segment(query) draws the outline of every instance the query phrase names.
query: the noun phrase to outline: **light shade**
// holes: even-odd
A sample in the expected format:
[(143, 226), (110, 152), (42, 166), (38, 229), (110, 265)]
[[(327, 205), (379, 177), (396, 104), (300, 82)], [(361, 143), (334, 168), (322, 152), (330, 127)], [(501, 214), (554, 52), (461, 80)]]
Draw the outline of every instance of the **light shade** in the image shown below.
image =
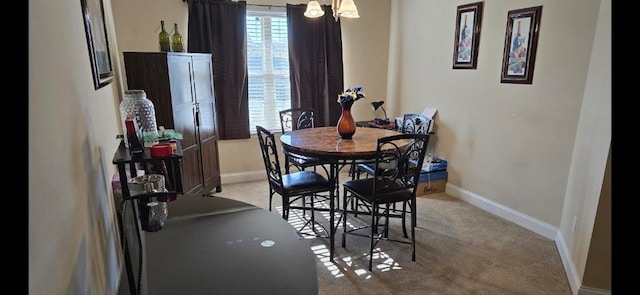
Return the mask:
[(384, 104), (384, 101), (373, 101), (375, 102), (371, 102), (374, 112), (375, 111), (379, 108)]
[(304, 16), (311, 18), (316, 18), (324, 15), (324, 12), (321, 7), (318, 1), (310, 1), (307, 6), (307, 8), (305, 12), (304, 11)]
[[(352, 18), (358, 18), (360, 17), (356, 6), (353, 0), (332, 0), (331, 7), (333, 16), (337, 23), (339, 17)], [(309, 1), (306, 11), (304, 12), (304, 16), (311, 18), (316, 18), (324, 15), (324, 12), (320, 5), (318, 1)]]
[(384, 101), (373, 101), (375, 102), (371, 102), (374, 112), (378, 110), (380, 108), (382, 108), (383, 111), (385, 116), (385, 120), (388, 120), (388, 115), (387, 117), (386, 110), (382, 106), (384, 103)]
[(339, 4), (339, 8), (337, 13), (339, 17), (353, 18), (357, 18), (361, 17), (359, 16), (357, 8), (353, 0), (344, 0)]

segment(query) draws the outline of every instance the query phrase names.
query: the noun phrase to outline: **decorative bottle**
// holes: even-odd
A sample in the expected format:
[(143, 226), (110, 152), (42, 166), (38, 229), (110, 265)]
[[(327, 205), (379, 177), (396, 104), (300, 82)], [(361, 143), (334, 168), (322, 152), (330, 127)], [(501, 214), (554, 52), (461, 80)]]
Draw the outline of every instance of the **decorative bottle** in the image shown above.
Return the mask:
[(168, 52), (171, 51), (170, 48), (170, 38), (169, 34), (165, 29), (164, 24), (164, 20), (161, 20), (161, 31), (159, 34), (159, 41), (160, 51), (164, 52)]
[(148, 147), (154, 144), (158, 143), (158, 135), (154, 103), (147, 97), (145, 90), (126, 90), (124, 93), (124, 98), (119, 105), (122, 123), (123, 133), (125, 134), (124, 138), (126, 147), (129, 148), (129, 143), (126, 135), (127, 133), (125, 119), (130, 116), (135, 117), (142, 131), (145, 146)]
[(184, 51), (181, 34), (179, 33), (177, 23), (174, 23), (174, 34), (172, 35), (171, 42), (171, 48), (173, 52), (182, 52)]

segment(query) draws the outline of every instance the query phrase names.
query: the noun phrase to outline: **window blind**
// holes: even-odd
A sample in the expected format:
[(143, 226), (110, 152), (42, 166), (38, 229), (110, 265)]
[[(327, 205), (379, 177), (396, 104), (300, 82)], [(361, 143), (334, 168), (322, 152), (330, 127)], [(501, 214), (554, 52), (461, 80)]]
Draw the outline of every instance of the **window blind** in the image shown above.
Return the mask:
[(250, 133), (256, 133), (255, 126), (260, 125), (271, 131), (280, 131), (280, 125), (278, 112), (291, 106), (289, 71), (288, 42), (286, 12), (282, 11), (260, 11), (248, 9), (246, 21), (247, 35), (248, 96), (249, 102), (249, 117), (251, 129)]

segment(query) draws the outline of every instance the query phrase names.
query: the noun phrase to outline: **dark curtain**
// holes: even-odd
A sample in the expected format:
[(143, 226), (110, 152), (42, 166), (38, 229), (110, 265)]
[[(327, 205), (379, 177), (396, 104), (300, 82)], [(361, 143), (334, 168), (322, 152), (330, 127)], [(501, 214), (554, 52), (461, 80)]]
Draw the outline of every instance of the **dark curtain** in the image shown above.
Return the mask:
[(337, 97), (343, 90), (343, 62), (340, 19), (336, 22), (332, 15), (331, 7), (327, 5), (322, 5), (325, 15), (318, 18), (308, 18), (303, 15), (307, 4), (286, 4), (287, 18), (292, 107), (314, 108), (316, 116), (314, 122), (316, 126), (336, 126), (342, 109), (337, 102)]
[(187, 51), (197, 53), (212, 53), (214, 77), (214, 90), (216, 101), (216, 110), (219, 139), (243, 139), (250, 138), (249, 123), (248, 88), (248, 80), (246, 54), (247, 47), (246, 32), (246, 1), (233, 2), (229, 0), (187, 0), (189, 6), (188, 13), (188, 30)]

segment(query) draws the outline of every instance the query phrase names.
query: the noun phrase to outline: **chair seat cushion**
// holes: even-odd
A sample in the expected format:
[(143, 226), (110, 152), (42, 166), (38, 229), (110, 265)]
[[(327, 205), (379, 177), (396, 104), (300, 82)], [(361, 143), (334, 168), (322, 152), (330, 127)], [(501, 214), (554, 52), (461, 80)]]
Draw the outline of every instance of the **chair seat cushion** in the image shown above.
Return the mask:
[[(397, 165), (396, 161), (392, 160), (389, 162), (380, 162), (378, 165), (378, 175), (387, 171), (393, 171), (397, 166)], [(358, 170), (362, 172), (365, 172), (371, 175), (374, 175), (375, 165), (375, 159), (374, 161), (366, 163), (362, 163), (358, 164)]]
[(323, 164), (319, 159), (291, 153), (286, 153), (285, 155), (288, 159), (289, 162), (297, 166), (301, 166), (302, 167), (319, 165)]
[(283, 189), (289, 193), (293, 193), (325, 191), (333, 188), (333, 183), (329, 181), (323, 176), (318, 173), (311, 171), (300, 171), (282, 175)]
[[(412, 199), (412, 192), (410, 188), (402, 185), (396, 181), (389, 186), (380, 190), (376, 194), (376, 202), (381, 203), (398, 202), (410, 200)], [(370, 203), (374, 203), (373, 196), (373, 189), (374, 177), (370, 178), (366, 178), (357, 180), (348, 181), (343, 184), (343, 187), (349, 191), (357, 195), (360, 199), (365, 200)]]
[(295, 163), (299, 165), (309, 165), (319, 161), (319, 160), (315, 158), (307, 157), (299, 155), (295, 155), (290, 157), (290, 161)]

